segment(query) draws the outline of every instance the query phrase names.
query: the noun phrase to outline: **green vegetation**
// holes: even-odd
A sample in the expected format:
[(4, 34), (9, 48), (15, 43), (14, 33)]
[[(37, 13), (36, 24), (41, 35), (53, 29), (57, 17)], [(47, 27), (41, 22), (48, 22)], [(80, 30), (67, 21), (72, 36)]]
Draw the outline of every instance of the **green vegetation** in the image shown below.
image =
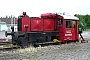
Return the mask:
[(79, 27), (83, 29), (83, 30), (90, 29), (90, 15), (83, 15), (75, 14), (74, 16), (78, 17), (79, 19)]

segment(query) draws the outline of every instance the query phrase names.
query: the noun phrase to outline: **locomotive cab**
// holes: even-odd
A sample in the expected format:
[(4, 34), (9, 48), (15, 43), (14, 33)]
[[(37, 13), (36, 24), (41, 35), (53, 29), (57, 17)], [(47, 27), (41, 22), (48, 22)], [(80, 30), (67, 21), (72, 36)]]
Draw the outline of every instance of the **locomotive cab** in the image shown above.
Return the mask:
[(63, 20), (62, 20), (59, 22), (61, 25), (60, 24), (58, 28), (59, 32), (59, 40), (61, 40), (63, 42), (75, 41), (78, 40), (78, 21), (79, 19), (77, 17), (68, 15), (61, 15), (63, 16)]

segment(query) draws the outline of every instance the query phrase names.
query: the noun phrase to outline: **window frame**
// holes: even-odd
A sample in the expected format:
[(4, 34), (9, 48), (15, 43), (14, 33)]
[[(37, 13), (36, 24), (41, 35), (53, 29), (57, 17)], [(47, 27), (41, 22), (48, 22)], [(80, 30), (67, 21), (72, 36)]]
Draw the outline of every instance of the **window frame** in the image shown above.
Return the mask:
[(72, 22), (72, 28), (76, 28), (76, 21), (74, 19)]
[(57, 19), (58, 21), (58, 25), (61, 26), (63, 25), (63, 18), (59, 18)]
[[(66, 20), (66, 23), (65, 28), (73, 28), (72, 27), (72, 20)], [(68, 21), (69, 23), (70, 26), (68, 27)]]

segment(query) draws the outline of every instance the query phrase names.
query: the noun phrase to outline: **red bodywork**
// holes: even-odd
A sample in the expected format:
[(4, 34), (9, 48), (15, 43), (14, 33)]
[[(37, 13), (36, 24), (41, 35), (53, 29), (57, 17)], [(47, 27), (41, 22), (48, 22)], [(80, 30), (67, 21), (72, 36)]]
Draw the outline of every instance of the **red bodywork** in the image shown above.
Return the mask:
[(44, 13), (46, 14), (41, 14), (41, 18), (43, 19), (43, 31), (54, 31), (55, 29), (55, 14), (53, 13)]
[(31, 31), (43, 31), (43, 20), (40, 18), (31, 18)]
[(41, 18), (47, 18), (47, 17), (51, 18), (57, 16), (53, 13), (44, 13), (46, 14), (41, 14)]
[(54, 19), (46, 19), (36, 18), (32, 18), (31, 21), (31, 31), (54, 31)]
[(55, 26), (54, 28), (54, 21), (56, 20), (52, 19), (44, 19), (44, 31), (54, 31)]
[[(31, 29), (30, 22), (30, 18), (24, 17), (22, 19), (22, 32), (30, 32), (30, 27)], [(25, 25), (29, 26), (28, 27), (26, 30)]]
[[(47, 13), (45, 14), (41, 14), (41, 18), (36, 17), (38, 18), (29, 18), (23, 17), (22, 20), (22, 32), (27, 32), (25, 31), (30, 32), (40, 32), (44, 31), (42, 32), (51, 31), (59, 31), (57, 33), (59, 37), (58, 38), (59, 40), (63, 42), (67, 42), (72, 40), (75, 41), (73, 40), (78, 40), (78, 20), (70, 19), (64, 19), (64, 17), (63, 16), (51, 13)], [(67, 28), (66, 29), (67, 24), (66, 21), (71, 21), (72, 23), (75, 22), (75, 27)], [(28, 29), (26, 31), (26, 27), (25, 29), (24, 25), (28, 25)], [(62, 22), (57, 19), (63, 19), (63, 21), (61, 25), (60, 22)]]

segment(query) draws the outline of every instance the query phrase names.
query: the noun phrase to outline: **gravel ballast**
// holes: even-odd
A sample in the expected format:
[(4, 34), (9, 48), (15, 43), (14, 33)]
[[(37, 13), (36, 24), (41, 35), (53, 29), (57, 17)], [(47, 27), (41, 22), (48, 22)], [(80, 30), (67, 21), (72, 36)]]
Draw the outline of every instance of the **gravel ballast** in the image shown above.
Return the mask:
[(41, 47), (36, 47), (38, 48), (31, 47), (23, 49), (14, 50), (8, 51), (0, 51), (0, 60), (90, 60), (90, 42), (88, 43), (86, 43), (78, 44), (74, 42), (74, 44), (72, 41), (72, 43), (57, 45), (52, 45)]
[[(51, 45), (42, 47), (36, 47), (38, 48), (31, 47), (23, 49), (20, 49), (8, 51), (0, 51), (0, 60), (90, 60), (90, 42), (87, 43), (84, 43), (78, 44), (74, 42), (66, 44), (55, 45)], [(86, 31), (86, 33), (85, 31), (82, 35), (85, 37), (83, 38), (88, 38), (84, 40), (89, 40), (90, 41), (90, 31)], [(0, 36), (2, 37), (2, 33)]]

